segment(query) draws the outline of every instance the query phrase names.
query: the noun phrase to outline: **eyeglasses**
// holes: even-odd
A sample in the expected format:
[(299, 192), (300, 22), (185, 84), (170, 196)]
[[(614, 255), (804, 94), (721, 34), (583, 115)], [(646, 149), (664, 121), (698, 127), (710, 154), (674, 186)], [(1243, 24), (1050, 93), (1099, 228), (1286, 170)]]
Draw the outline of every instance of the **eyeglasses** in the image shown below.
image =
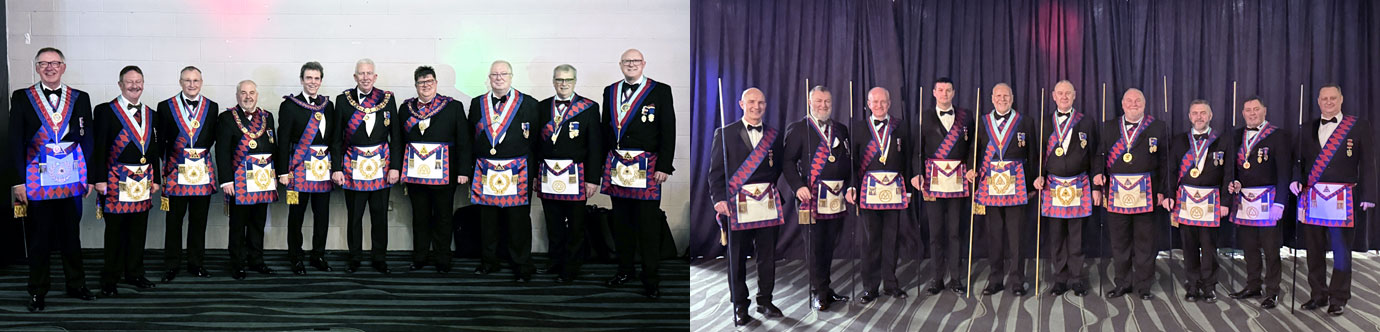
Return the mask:
[(505, 72), (501, 73), (493, 73), (489, 74), (490, 77), (496, 79), (510, 76), (513, 74), (510, 72)]
[(553, 79), (553, 83), (560, 85), (573, 85), (577, 79), (573, 78), (563, 79), (557, 78), (559, 79)]
[(65, 63), (61, 61), (43, 61), (35, 63), (40, 67), (43, 68), (54, 67), (58, 67), (64, 65)]
[(645, 61), (642, 59), (628, 59), (626, 60), (622, 60), (619, 62), (623, 65), (628, 66), (635, 66), (640, 65)]
[(415, 83), (417, 87), (435, 85), (438, 81), (434, 79), (428, 79), (426, 80), (418, 81)]

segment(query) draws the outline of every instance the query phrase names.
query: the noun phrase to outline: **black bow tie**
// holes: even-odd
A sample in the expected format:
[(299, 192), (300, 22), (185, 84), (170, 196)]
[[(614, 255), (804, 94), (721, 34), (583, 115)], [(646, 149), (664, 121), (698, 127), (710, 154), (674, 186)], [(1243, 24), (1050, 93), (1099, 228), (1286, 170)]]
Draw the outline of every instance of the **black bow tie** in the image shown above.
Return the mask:
[(136, 109), (137, 112), (140, 108), (140, 105), (136, 104), (127, 104), (127, 109)]
[(42, 90), (44, 94), (45, 98), (52, 95), (60, 95), (61, 90), (59, 89), (55, 90), (51, 90), (44, 88)]
[(819, 120), (815, 123), (821, 128), (829, 129), (828, 128), (828, 124), (830, 123), (826, 120)]
[(1321, 121), (1321, 125), (1325, 125), (1331, 123), (1339, 123), (1339, 117), (1334, 117), (1334, 118)]
[(199, 100), (184, 100), (186, 104), (192, 107), (198, 107), (199, 103)]
[(756, 126), (748, 125), (747, 127), (748, 131), (753, 131), (762, 132), (763, 128), (763, 126)]
[(1069, 117), (1071, 113), (1056, 112), (1056, 117), (1061, 118)]
[(950, 110), (946, 111), (940, 111), (939, 114), (941, 116), (952, 116), (954, 115), (954, 111), (953, 110)]
[(1133, 128), (1139, 125), (1137, 124), (1139, 123), (1128, 122), (1124, 122), (1125, 126), (1128, 126)]
[(1196, 140), (1204, 140), (1207, 136), (1207, 134), (1193, 134), (1193, 138)]
[(569, 107), (571, 101), (567, 100), (562, 100), (564, 101), (556, 101), (556, 105), (559, 106)]
[(627, 93), (630, 91), (636, 90), (640, 85), (641, 84), (629, 84), (625, 83), (623, 87), (623, 93)]
[(1258, 131), (1261, 129), (1253, 127), (1248, 127), (1245, 129), (1247, 132), (1252, 131)]
[(887, 120), (873, 120), (874, 124), (874, 126), (883, 126), (886, 124)]
[(998, 120), (1003, 120), (1011, 116), (1011, 113), (1009, 112), (1005, 114), (996, 113), (995, 115), (995, 119)]
[(505, 96), (494, 98), (491, 97), (494, 107), (498, 107), (498, 105), (507, 101), (508, 100), (508, 96), (506, 94)]

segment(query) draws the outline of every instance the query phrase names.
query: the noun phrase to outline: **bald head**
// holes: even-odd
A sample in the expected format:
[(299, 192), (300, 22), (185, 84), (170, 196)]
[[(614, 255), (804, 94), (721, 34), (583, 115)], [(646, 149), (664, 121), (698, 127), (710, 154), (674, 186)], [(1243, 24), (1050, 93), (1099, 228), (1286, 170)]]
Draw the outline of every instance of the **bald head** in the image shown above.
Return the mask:
[(1122, 99), (1122, 106), (1126, 120), (1133, 121), (1139, 121), (1144, 115), (1146, 101), (1143, 92), (1140, 90), (1135, 88), (1131, 88), (1124, 93)]
[(1002, 114), (1010, 113), (1013, 98), (1012, 89), (1005, 83), (998, 83), (993, 88), (991, 97), (994, 110)]
[(1073, 84), (1067, 80), (1061, 80), (1055, 84), (1052, 95), (1058, 110), (1063, 111), (1070, 111), (1073, 107), (1073, 103), (1076, 98), (1076, 92)]
[(637, 49), (627, 49), (620, 57), (619, 66), (627, 82), (634, 82), (642, 77), (646, 62), (644, 57), (641, 51)]
[(755, 87), (747, 89), (742, 93), (740, 101), (740, 107), (744, 112), (743, 119), (745, 123), (756, 125), (760, 125), (765, 109), (766, 102), (762, 91)]
[(873, 117), (878, 118), (883, 118), (887, 116), (890, 107), (889, 92), (887, 89), (880, 87), (873, 87), (867, 94), (867, 104), (869, 109), (872, 113)]

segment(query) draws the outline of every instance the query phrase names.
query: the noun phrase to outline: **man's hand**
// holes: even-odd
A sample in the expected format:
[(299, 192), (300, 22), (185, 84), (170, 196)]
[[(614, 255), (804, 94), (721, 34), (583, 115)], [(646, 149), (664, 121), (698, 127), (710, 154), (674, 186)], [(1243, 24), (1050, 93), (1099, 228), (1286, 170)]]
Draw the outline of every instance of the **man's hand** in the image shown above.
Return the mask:
[(720, 201), (714, 204), (714, 208), (718, 215), (729, 216), (730, 212), (728, 204), (726, 201)]
[(1092, 201), (1094, 206), (1100, 206), (1103, 197), (1101, 191), (1094, 190), (1092, 193), (1093, 196)]
[(1239, 193), (1241, 188), (1241, 183), (1238, 181), (1234, 180), (1229, 184), (1228, 188), (1230, 193), (1235, 194), (1235, 193)]
[(469, 182), (470, 178), (466, 176), (457, 176), (456, 181), (459, 184), (466, 184)]
[[(591, 197), (597, 193), (598, 191), (599, 185), (592, 183), (585, 183), (585, 196), (587, 197)], [(467, 177), (464, 181), (468, 181)]]
[(1093, 184), (1099, 186), (1103, 186), (1105, 182), (1104, 176), (1102, 174), (1098, 174), (1093, 177)]
[(390, 169), (387, 174), (388, 182), (391, 184), (396, 184), (398, 181), (400, 177), (400, 173), (398, 170), (394, 169)]
[(1228, 208), (1224, 206), (1220, 206), (1219, 205), (1218, 210), (1219, 217), (1224, 217), (1228, 216), (1230, 212)]
[(150, 186), (150, 192), (151, 194), (155, 194), (159, 192), (160, 190), (160, 188), (159, 184), (155, 183), (151, 183)]
[(345, 182), (345, 178), (342, 171), (337, 171), (332, 173), (331, 177), (332, 181), (339, 185), (343, 186)]
[(974, 171), (970, 170), (965, 173), (965, 179), (970, 183), (974, 182), (976, 177), (976, 173)]
[(22, 185), (17, 185), (12, 187), (12, 197), (16, 199), (22, 203), (27, 204), (28, 202), (25, 185), (21, 184)]
[(659, 171), (654, 173), (653, 178), (656, 184), (664, 183), (667, 179), (669, 176), (669, 174), (662, 172)]
[(911, 178), (911, 184), (916, 190), (920, 190), (924, 191), (921, 185), (921, 177), (917, 175)]
[(280, 184), (285, 186), (289, 184), (291, 178), (286, 175), (281, 175), (283, 176), (279, 176), (279, 182)]
[(808, 187), (803, 186), (798, 188), (796, 192), (796, 196), (798, 201), (807, 201), (812, 199), (812, 196)]
[(94, 194), (96, 193), (95, 188), (95, 186), (93, 185), (88, 184), (87, 187), (88, 187), (86, 195), (83, 197), (89, 197)]
[(1272, 221), (1277, 221), (1282, 218), (1284, 211), (1284, 205), (1279, 203), (1275, 203), (1271, 205), (1270, 213), (1270, 217)]
[(1161, 206), (1168, 210), (1172, 211), (1175, 203), (1173, 199), (1162, 199), (1161, 202)]
[(1044, 188), (1043, 182), (1044, 182), (1043, 176), (1039, 176), (1041, 177), (1038, 177), (1034, 180), (1033, 185), (1036, 190), (1043, 190)]
[(1290, 190), (1296, 195), (1297, 195), (1301, 192), (1302, 188), (1301, 184), (1299, 182), (1295, 181), (1290, 183)]
[(850, 205), (851, 204), (855, 205), (857, 204), (856, 199), (856, 194), (855, 189), (851, 188), (849, 188), (846, 195), (846, 199)]
[(1363, 202), (1359, 205), (1361, 206), (1363, 211), (1365, 211), (1375, 206), (1375, 203), (1369, 202)]
[(221, 191), (226, 194), (225, 195), (229, 196), (233, 196), (234, 195), (233, 184), (231, 183), (226, 183), (221, 186)]
[(99, 193), (101, 196), (105, 196), (107, 191), (108, 185), (106, 182), (101, 182), (94, 185), (95, 191)]

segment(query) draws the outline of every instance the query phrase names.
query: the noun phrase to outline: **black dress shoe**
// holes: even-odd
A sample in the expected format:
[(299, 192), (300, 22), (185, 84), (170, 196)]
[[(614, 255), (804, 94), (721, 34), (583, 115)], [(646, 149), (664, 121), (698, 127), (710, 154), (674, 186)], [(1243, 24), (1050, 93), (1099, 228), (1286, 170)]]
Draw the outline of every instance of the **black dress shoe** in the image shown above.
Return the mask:
[(443, 274), (450, 273), (452, 270), (452, 266), (448, 265), (437, 265), (436, 268), (437, 272)]
[(1155, 296), (1154, 297), (1153, 293), (1148, 292), (1144, 292), (1140, 294), (1140, 298), (1143, 300), (1153, 300)]
[(1304, 310), (1314, 310), (1318, 309), (1322, 307), (1326, 304), (1326, 300), (1311, 300), (1304, 303), (1300, 308)]
[(243, 280), (246, 278), (247, 274), (246, 270), (242, 268), (238, 268), (233, 271), (231, 275), (233, 279), (238, 280)]
[(880, 295), (873, 291), (864, 291), (859, 298), (859, 302), (862, 304), (867, 304), (872, 302), (876, 300)]
[(102, 297), (107, 297), (107, 298), (111, 297), (118, 296), (118, 289), (114, 286), (102, 286), (100, 292)]
[(1208, 288), (1206, 286), (1204, 289), (1200, 290), (1199, 294), (1202, 301), (1209, 304), (1216, 303), (1217, 299), (1215, 293), (1215, 287)]
[(891, 296), (898, 299), (903, 299), (908, 297), (908, 294), (904, 291), (900, 289), (883, 289), (880, 294), (886, 296)]
[(659, 288), (654, 287), (652, 288), (647, 288), (640, 294), (650, 299), (660, 299), (661, 295)]
[(966, 295), (968, 289), (961, 283), (954, 281), (948, 285), (950, 290), (959, 295)]
[(1128, 287), (1124, 288), (1116, 288), (1106, 293), (1106, 298), (1117, 298), (1123, 296), (1132, 292), (1132, 289)]
[(530, 282), (531, 278), (531, 275), (523, 274), (515, 274), (512, 280), (516, 283), (525, 283)]
[(354, 273), (358, 271), (360, 267), (361, 263), (357, 261), (350, 261), (347, 265), (346, 273)]
[(830, 300), (825, 297), (817, 295), (811, 295), (810, 299), (811, 301), (810, 303), (811, 307), (819, 311), (826, 311), (830, 306)]
[(749, 314), (747, 310), (746, 306), (735, 306), (734, 313), (734, 326), (742, 326), (746, 325), (750, 323), (754, 320)]
[(195, 267), (189, 267), (188, 272), (198, 277), (207, 278), (211, 276), (208, 270), (200, 266)]
[(1330, 305), (1327, 309), (1327, 313), (1332, 316), (1340, 316), (1344, 314), (1344, 305)]
[(1086, 285), (1082, 283), (1075, 283), (1071, 288), (1075, 296), (1082, 297), (1086, 295), (1088, 291), (1088, 289)]
[(1005, 289), (1004, 285), (1000, 283), (993, 283), (995, 284), (990, 284), (980, 293), (983, 295), (992, 295), (1000, 292)]
[(174, 280), (178, 274), (178, 270), (168, 270), (170, 271), (166, 271), (161, 280), (162, 283), (166, 283), (170, 282)]
[(1236, 292), (1229, 293), (1228, 296), (1233, 299), (1244, 299), (1256, 297), (1262, 295), (1261, 291), (1257, 289), (1243, 289)]
[(932, 281), (926, 291), (928, 293), (931, 295), (936, 295), (940, 293), (946, 289), (946, 288), (942, 281)]
[(763, 314), (763, 316), (771, 318), (776, 318), (783, 317), (784, 315), (779, 308), (775, 306), (769, 302), (764, 303), (759, 303), (755, 308), (756, 312)]
[(275, 273), (274, 272), (274, 270), (270, 268), (265, 264), (262, 264), (250, 267), (250, 270), (255, 271), (261, 274), (266, 274), (266, 275)]
[(1195, 287), (1187, 288), (1184, 298), (1184, 300), (1188, 302), (1196, 302), (1202, 298), (1202, 296), (1199, 292), (1199, 289)]
[(82, 287), (75, 289), (67, 289), (67, 296), (87, 301), (95, 300), (96, 296), (86, 287)]
[(375, 261), (371, 263), (371, 267), (376, 271), (382, 274), (391, 274), (391, 269), (387, 266), (386, 262), (380, 261)]
[(832, 302), (845, 302), (850, 300), (851, 299), (847, 296), (843, 296), (838, 294), (831, 291), (830, 291), (828, 296), (829, 297), (825, 298)]
[(45, 296), (41, 295), (32, 295), (30, 300), (27, 304), (27, 308), (29, 312), (40, 312), (46, 310), (46, 305)]
[(306, 275), (306, 269), (305, 265), (301, 262), (293, 262), (292, 267), (291, 269), (293, 274), (298, 275)]
[(157, 286), (145, 277), (143, 276), (137, 276), (139, 277), (127, 278), (125, 279), (125, 283), (134, 286), (139, 289), (144, 289), (153, 288)]
[(319, 271), (328, 272), (333, 271), (332, 267), (329, 264), (324, 257), (318, 257), (313, 259), (312, 259), (310, 264)]
[(624, 284), (630, 281), (632, 277), (628, 274), (622, 273), (618, 273), (607, 281), (606, 285), (611, 287), (614, 286), (619, 286)]
[(1278, 295), (1268, 295), (1270, 296), (1265, 296), (1261, 303), (1261, 309), (1272, 309), (1277, 307)]
[(1023, 284), (1018, 284), (1012, 288), (1012, 295), (1016, 296), (1017, 297), (1025, 296), (1027, 294), (1027, 290)]
[(1050, 291), (1049, 294), (1056, 296), (1060, 296), (1069, 290), (1068, 284), (1062, 283), (1056, 283)]
[(416, 271), (424, 269), (427, 265), (424, 263), (419, 263), (415, 262), (409, 265), (409, 271)]
[(563, 275), (558, 275), (554, 280), (555, 283), (559, 283), (563, 284), (566, 283), (570, 283), (574, 280), (572, 279), (574, 278)]

